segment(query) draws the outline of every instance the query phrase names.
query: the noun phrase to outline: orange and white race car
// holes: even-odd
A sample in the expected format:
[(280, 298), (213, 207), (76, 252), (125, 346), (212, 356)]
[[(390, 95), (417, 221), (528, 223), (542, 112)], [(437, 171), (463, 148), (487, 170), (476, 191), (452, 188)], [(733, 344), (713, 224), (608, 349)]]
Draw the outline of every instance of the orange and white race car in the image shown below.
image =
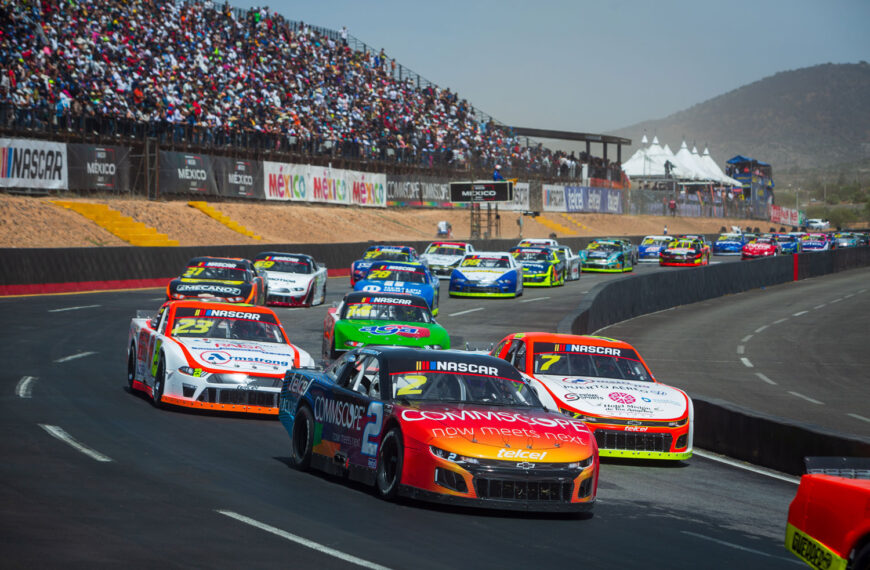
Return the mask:
[(596, 438), (601, 456), (653, 459), (684, 460), (692, 456), (694, 414), (692, 401), (685, 392), (656, 381), (643, 359), (631, 345), (622, 341), (601, 337), (535, 332), (509, 334), (493, 349), (492, 354), (506, 360), (528, 376), (545, 406), (585, 422)]
[(284, 374), (289, 368), (314, 367), (314, 361), (308, 353), (291, 344), (275, 313), (268, 308), (245, 305), (228, 305), (224, 303), (183, 300), (166, 302), (155, 316), (150, 316), (143, 310), (131, 321), (128, 343), (128, 386), (148, 394), (157, 408), (168, 404), (193, 408), (276, 415), (278, 398)]
[(786, 548), (813, 568), (828, 570), (870, 570), (870, 458), (846, 458), (810, 457), (807, 460), (808, 474), (802, 476), (797, 493), (789, 508), (785, 540)]

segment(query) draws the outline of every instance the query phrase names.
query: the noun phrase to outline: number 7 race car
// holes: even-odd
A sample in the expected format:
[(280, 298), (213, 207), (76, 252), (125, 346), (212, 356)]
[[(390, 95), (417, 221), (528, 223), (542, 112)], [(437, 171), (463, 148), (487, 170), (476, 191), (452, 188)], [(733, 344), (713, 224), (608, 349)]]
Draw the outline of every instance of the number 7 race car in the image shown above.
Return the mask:
[(131, 320), (128, 344), (128, 384), (131, 389), (145, 392), (159, 408), (167, 404), (193, 408), (264, 414), (277, 414), (278, 393), (284, 373), (290, 368), (313, 367), (314, 363), (310, 355), (290, 343), (274, 312), (267, 308), (194, 301), (169, 301), (154, 317), (140, 316)]
[(315, 468), (372, 485), (386, 500), (402, 495), (421, 499), (492, 508), (549, 511), (589, 511), (595, 502), (599, 464), (595, 443), (584, 423), (546, 410), (518, 371), (500, 359), (481, 354), (395, 347), (364, 347), (346, 353), (323, 372), (297, 369), (287, 372), (281, 391), (279, 418), (290, 436), (290, 462), (299, 469)]

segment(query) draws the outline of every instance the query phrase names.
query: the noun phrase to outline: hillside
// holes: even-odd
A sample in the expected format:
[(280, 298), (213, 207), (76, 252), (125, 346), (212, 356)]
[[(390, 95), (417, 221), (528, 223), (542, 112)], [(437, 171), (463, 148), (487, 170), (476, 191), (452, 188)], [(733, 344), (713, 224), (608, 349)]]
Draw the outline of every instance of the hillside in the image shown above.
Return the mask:
[(623, 156), (631, 156), (645, 132), (650, 137), (657, 135), (662, 144), (668, 143), (675, 152), (684, 138), (691, 146), (694, 141), (701, 151), (706, 144), (719, 164), (739, 153), (772, 163), (775, 171), (790, 168), (819, 167), (859, 160), (870, 156), (870, 72), (870, 64), (864, 61), (856, 64), (828, 64), (782, 72), (724, 94), (662, 119), (647, 121), (613, 131), (616, 135), (628, 137), (637, 142), (634, 148), (623, 149)]

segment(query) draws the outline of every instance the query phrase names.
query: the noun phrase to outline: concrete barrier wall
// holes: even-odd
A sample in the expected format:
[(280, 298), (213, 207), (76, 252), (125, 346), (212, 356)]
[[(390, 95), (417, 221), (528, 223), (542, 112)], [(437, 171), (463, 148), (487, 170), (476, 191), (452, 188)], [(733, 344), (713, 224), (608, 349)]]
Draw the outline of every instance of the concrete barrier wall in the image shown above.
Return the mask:
[[(681, 305), (748, 290), (870, 265), (870, 248), (855, 248), (715, 265), (633, 276), (600, 284), (592, 289), (577, 308), (559, 322), (558, 333), (589, 334), (606, 326), (634, 317)], [(796, 475), (803, 473), (803, 457), (815, 455), (870, 456), (870, 443), (864, 440), (775, 417), (767, 416), (730, 403), (692, 394), (695, 405), (695, 443), (698, 447)]]

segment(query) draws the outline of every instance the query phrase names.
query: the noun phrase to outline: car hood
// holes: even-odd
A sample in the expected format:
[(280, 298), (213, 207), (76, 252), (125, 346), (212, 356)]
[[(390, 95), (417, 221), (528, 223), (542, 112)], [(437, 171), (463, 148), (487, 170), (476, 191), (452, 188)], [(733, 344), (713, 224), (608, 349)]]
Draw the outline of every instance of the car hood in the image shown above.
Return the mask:
[(307, 287), (313, 278), (314, 274), (302, 274), (274, 271), (265, 271), (265, 272), (270, 288), (281, 287)]
[(189, 365), (196, 367), (235, 373), (281, 374), (294, 366), (294, 355), (298, 351), (301, 367), (314, 366), (313, 360), (308, 353), (291, 345), (220, 339), (198, 338), (173, 339), (186, 348), (189, 355)]
[(602, 259), (617, 255), (617, 252), (612, 252), (597, 250), (590, 250), (592, 251), (587, 251), (586, 255), (587, 259), (591, 258)]
[(572, 462), (589, 456), (594, 448), (593, 438), (583, 422), (537, 408), (533, 409), (464, 404), (415, 403), (407, 406), (401, 406), (394, 412), (402, 422), (403, 431), (410, 437), (426, 445), (432, 445), (448, 451), (472, 457), (535, 462)]
[(748, 244), (743, 247), (744, 250), (749, 251), (762, 251), (773, 250), (776, 248), (771, 244)]
[(548, 265), (544, 263), (534, 262), (522, 262), (522, 267), (526, 270), (531, 273), (545, 273), (548, 269)]
[(512, 268), (463, 268), (455, 270), (467, 279), (471, 281), (484, 282), (493, 282), (500, 278), (508, 272), (514, 269)]
[(392, 344), (418, 346), (429, 345), (439, 345), (444, 346), (447, 335), (446, 331), (441, 325), (433, 323), (389, 322), (381, 320), (344, 320), (336, 322), (336, 338), (350, 339), (372, 344)]
[(680, 390), (660, 383), (586, 377), (568, 377), (539, 374), (535, 376), (554, 395), (558, 402), (563, 403), (574, 409), (591, 415), (631, 419), (635, 418), (655, 420), (666, 420), (679, 418), (686, 415), (688, 408), (688, 397)]
[(236, 296), (241, 296), (250, 291), (251, 284), (239, 281), (206, 280), (183, 278), (176, 278), (170, 282), (170, 290), (173, 292), (183, 293), (187, 295)]
[(689, 248), (668, 248), (663, 251), (668, 254), (679, 255), (696, 255), (697, 253), (693, 249)]

